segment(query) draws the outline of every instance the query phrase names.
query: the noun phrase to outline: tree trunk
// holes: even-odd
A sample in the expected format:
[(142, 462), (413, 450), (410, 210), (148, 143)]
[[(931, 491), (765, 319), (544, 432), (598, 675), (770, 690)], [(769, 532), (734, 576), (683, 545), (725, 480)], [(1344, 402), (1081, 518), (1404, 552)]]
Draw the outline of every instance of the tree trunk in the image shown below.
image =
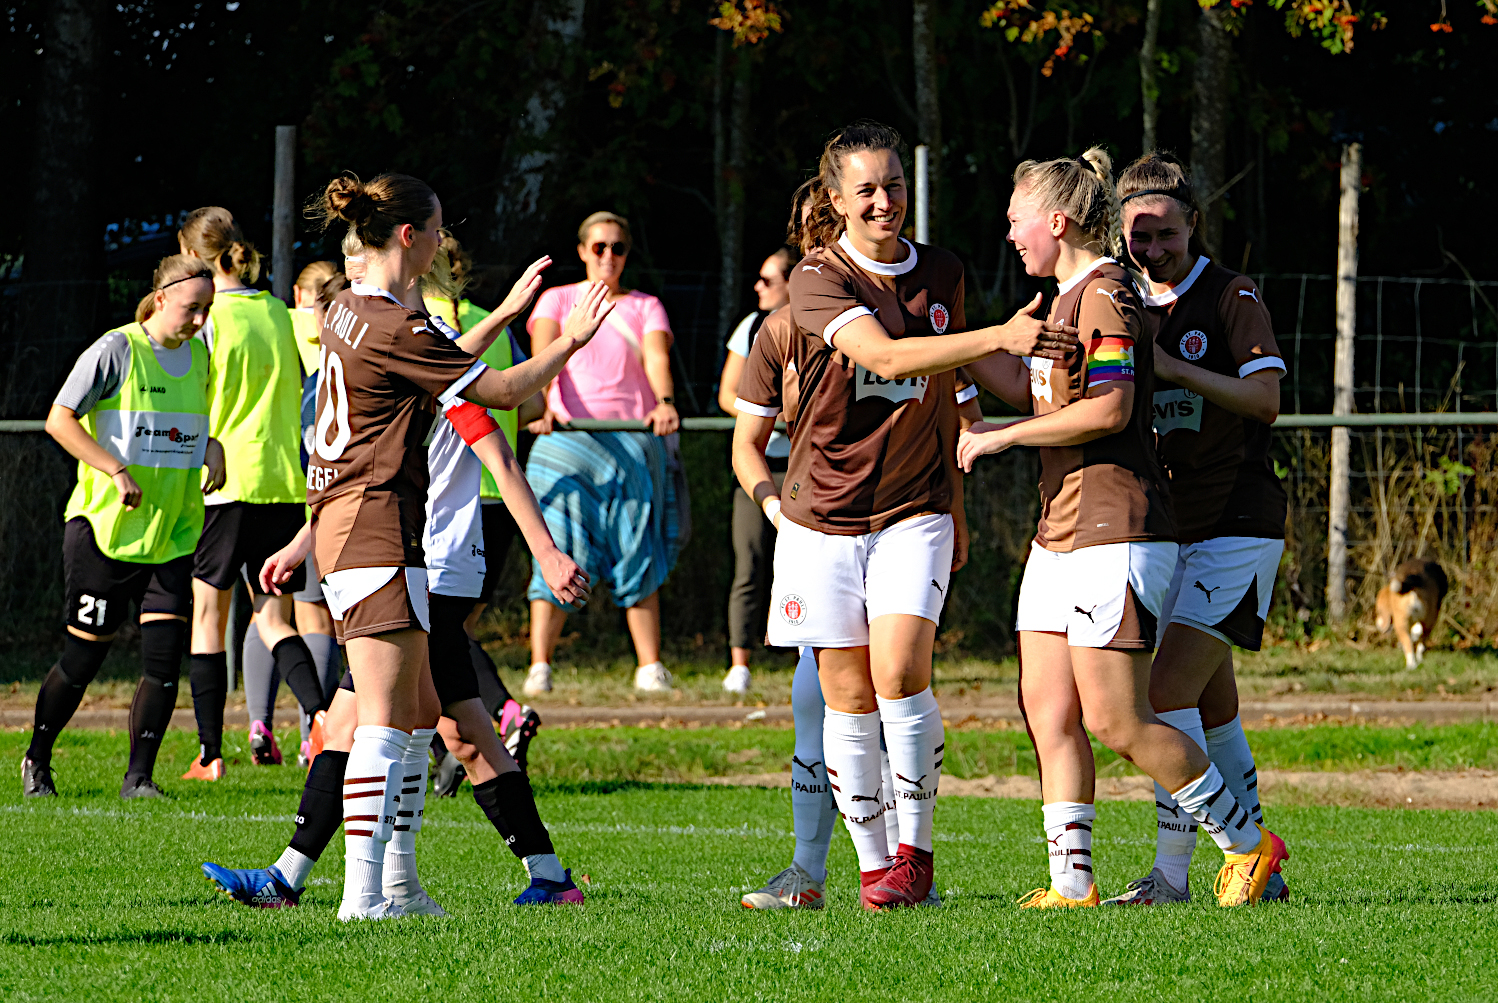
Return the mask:
[[(1191, 164), (1193, 186), (1199, 197), (1205, 199), (1219, 191), (1226, 179), (1226, 132), (1228, 113), (1228, 67), (1231, 56), (1231, 39), (1224, 27), (1226, 16), (1220, 6), (1200, 11), (1198, 50), (1194, 79)], [(1202, 235), (1214, 254), (1220, 255), (1224, 216), (1222, 203), (1220, 197), (1204, 207), (1206, 217), (1202, 224)]]
[(505, 178), (496, 199), (493, 233), (496, 255), (503, 258), (502, 267), (529, 260), (531, 252), (544, 237), (545, 210), (542, 198), (545, 178), (559, 156), (560, 136), (552, 128), (567, 103), (568, 91), (564, 74), (568, 50), (582, 43), (586, 0), (535, 0), (530, 25), (531, 51), (543, 52), (541, 65), (532, 67), (536, 82), (515, 131), (506, 144), (501, 177)]
[[(1344, 146), (1341, 158), (1336, 303), (1336, 333), (1333, 374), (1334, 392), (1333, 415), (1351, 415), (1354, 411), (1354, 362), (1358, 257), (1359, 201), (1362, 171), (1360, 143), (1352, 142)], [(1326, 592), (1329, 621), (1339, 627), (1345, 620), (1347, 610), (1346, 577), (1348, 558), (1347, 534), (1350, 509), (1350, 435), (1346, 426), (1332, 428), (1331, 472), (1329, 490), (1328, 565)]]
[(22, 297), (16, 341), (5, 347), (4, 414), (38, 416), (46, 411), (46, 398), (84, 345), (103, 333), (96, 309), (102, 299), (103, 229), (97, 201), (97, 150), (105, 7), (101, 0), (55, 0), (48, 4), (43, 34), (44, 57), (37, 93), (30, 203), (26, 208)]
[(912, 46), (913, 52), (916, 108), (918, 116), (918, 142), (928, 146), (928, 200), (927, 214), (929, 238), (933, 244), (938, 242), (940, 233), (940, 202), (943, 145), (936, 50), (931, 22), (933, 11), (932, 0), (913, 0)]
[(1147, 0), (1147, 9), (1144, 36), (1139, 55), (1143, 122), (1142, 141), (1142, 153), (1148, 153), (1157, 147), (1158, 92), (1156, 58), (1162, 0)]
[(721, 162), (717, 184), (719, 213), (720, 263), (719, 325), (719, 345), (723, 344), (738, 319), (742, 301), (744, 242), (746, 207), (745, 182), (749, 141), (748, 133), (751, 90), (751, 61), (749, 49), (728, 52), (720, 64), (718, 95), (729, 104), (720, 114), (715, 137), (715, 158)]

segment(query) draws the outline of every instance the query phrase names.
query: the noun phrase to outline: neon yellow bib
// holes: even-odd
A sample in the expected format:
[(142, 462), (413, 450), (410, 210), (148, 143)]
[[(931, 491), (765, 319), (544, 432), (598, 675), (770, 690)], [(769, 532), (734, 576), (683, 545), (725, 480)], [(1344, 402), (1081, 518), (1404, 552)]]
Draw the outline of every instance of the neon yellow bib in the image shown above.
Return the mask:
[(101, 402), (80, 420), (84, 428), (112, 455), (127, 465), (128, 472), (142, 490), (142, 503), (134, 510), (124, 509), (111, 477), (83, 463), (79, 464), (78, 479), (64, 512), (65, 521), (81, 516), (90, 521), (99, 550), (108, 557), (132, 563), (160, 564), (195, 551), (205, 518), (200, 475), (209, 436), (209, 355), (201, 340), (191, 340), (192, 365), (183, 377), (170, 376), (156, 359), (150, 338), (138, 323), (119, 330), (130, 339), (131, 367), (116, 395)]
[(299, 458), (301, 379), (298, 353), (289, 309), (267, 291), (250, 295), (218, 294), (209, 313), (213, 324), (213, 346), (211, 358), (212, 392), (209, 433), (223, 444), (227, 460), (227, 482), (217, 497), (248, 503), (305, 503), (306, 491)]
[(316, 321), (316, 316), (312, 309), (298, 309), (290, 311), (295, 342), (302, 364), (304, 376), (318, 372), (320, 354), (320, 329)]
[[(461, 300), (457, 309), (458, 323), (454, 324), (452, 300), (439, 298), (426, 298), (426, 304), (433, 314), (460, 332), (467, 332), (491, 314), (467, 300)], [(514, 364), (509, 332), (507, 327), (480, 358), (491, 368), (503, 371)], [(491, 414), (503, 432), (513, 453), (517, 447), (518, 419), (515, 411), (491, 410)], [(480, 498), (491, 500), (502, 500), (502, 496), (490, 471), (486, 467), (482, 470)]]

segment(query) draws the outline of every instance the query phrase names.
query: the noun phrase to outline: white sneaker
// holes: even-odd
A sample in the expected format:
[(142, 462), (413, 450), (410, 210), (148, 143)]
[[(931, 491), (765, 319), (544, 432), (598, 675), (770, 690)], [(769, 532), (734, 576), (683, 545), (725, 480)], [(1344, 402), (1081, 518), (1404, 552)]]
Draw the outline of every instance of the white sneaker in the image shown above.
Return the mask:
[(815, 881), (805, 870), (793, 863), (790, 867), (771, 878), (764, 888), (742, 895), (741, 904), (744, 908), (766, 910), (791, 908), (796, 909), (822, 909), (825, 905), (825, 891), (823, 883)]
[(396, 918), (404, 915), (402, 908), (385, 898), (373, 907), (361, 908), (346, 902), (341, 905), (337, 915), (339, 920), (345, 922), (358, 919), (371, 920), (379, 920)]
[(1101, 905), (1139, 905), (1148, 906), (1190, 902), (1191, 898), (1189, 888), (1185, 891), (1177, 890), (1166, 878), (1160, 869), (1155, 868), (1144, 878), (1133, 881), (1128, 884), (1124, 893), (1102, 901)]
[(638, 667), (635, 675), (634, 684), (635, 689), (646, 692), (663, 692), (670, 691), (672, 687), (672, 677), (661, 662), (657, 661), (648, 665)]
[(437, 903), (422, 888), (414, 896), (403, 898), (387, 898), (387, 902), (402, 915), (418, 915), (442, 917), (448, 915), (442, 907)]
[(524, 694), (528, 696), (535, 696), (552, 691), (551, 667), (548, 663), (543, 662), (532, 664), (523, 687)]
[(727, 691), (737, 693), (745, 693), (750, 689), (751, 675), (747, 665), (734, 665), (723, 679), (723, 688)]

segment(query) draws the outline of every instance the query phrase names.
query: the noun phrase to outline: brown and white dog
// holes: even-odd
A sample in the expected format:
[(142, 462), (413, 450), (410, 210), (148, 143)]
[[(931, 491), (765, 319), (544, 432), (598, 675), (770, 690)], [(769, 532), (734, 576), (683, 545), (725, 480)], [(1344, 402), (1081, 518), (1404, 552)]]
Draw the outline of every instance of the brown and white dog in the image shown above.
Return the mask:
[(1381, 633), (1387, 633), (1392, 628), (1405, 655), (1406, 669), (1413, 669), (1422, 662), (1425, 649), (1423, 641), (1431, 635), (1438, 620), (1441, 604), (1448, 590), (1448, 578), (1439, 563), (1424, 559), (1413, 559), (1398, 565), (1376, 597), (1376, 626)]

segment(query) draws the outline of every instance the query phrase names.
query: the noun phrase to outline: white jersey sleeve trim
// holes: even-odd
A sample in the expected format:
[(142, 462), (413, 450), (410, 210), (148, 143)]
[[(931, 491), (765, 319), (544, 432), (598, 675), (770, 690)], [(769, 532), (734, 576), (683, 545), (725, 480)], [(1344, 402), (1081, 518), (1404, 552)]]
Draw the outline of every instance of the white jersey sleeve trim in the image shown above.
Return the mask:
[(778, 416), (780, 412), (778, 408), (774, 408), (750, 402), (736, 397), (735, 406), (738, 411), (755, 416), (766, 418), (773, 418)]
[(474, 362), (466, 372), (456, 379), (438, 399), (439, 403), (445, 406), (460, 396), (461, 392), (484, 372), (488, 367), (481, 360)]
[(956, 402), (959, 406), (967, 402), (976, 398), (979, 394), (979, 388), (975, 385), (970, 385), (955, 392)]
[(872, 312), (867, 307), (860, 305), (843, 312), (827, 324), (822, 334), (825, 342), (831, 347), (836, 333), (852, 321), (864, 316), (873, 316)]
[(1240, 366), (1238, 372), (1239, 377), (1242, 378), (1256, 372), (1272, 369), (1287, 373), (1287, 367), (1281, 358), (1273, 356), (1265, 356), (1250, 361)]

